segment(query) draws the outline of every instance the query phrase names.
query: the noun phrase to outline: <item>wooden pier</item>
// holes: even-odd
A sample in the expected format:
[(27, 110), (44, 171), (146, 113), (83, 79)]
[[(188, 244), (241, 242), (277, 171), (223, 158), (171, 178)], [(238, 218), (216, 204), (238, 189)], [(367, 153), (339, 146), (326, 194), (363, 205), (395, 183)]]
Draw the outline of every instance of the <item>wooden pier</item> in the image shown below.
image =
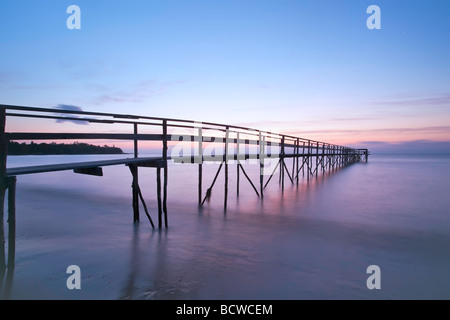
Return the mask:
[[(239, 196), (241, 174), (249, 183), (257, 197), (263, 198), (265, 189), (275, 174), (279, 173), (279, 182), (283, 190), (286, 181), (298, 185), (300, 176), (310, 179), (326, 172), (358, 162), (367, 162), (369, 153), (368, 149), (356, 149), (283, 134), (238, 126), (196, 121), (122, 114), (79, 111), (6, 105), (0, 105), (0, 242), (0, 274), (4, 273), (6, 266), (14, 265), (14, 239), (10, 237), (15, 235), (15, 198), (17, 177), (26, 174), (71, 170), (75, 173), (102, 176), (104, 166), (127, 165), (132, 176), (132, 205), (134, 223), (139, 221), (141, 204), (153, 228), (155, 227), (139, 184), (139, 167), (147, 167), (156, 168), (158, 216), (158, 228), (168, 227), (167, 195), (168, 173), (168, 162), (198, 164), (198, 205), (203, 206), (209, 197), (220, 173), (224, 171), (224, 209), (226, 210), (228, 201), (230, 165), (236, 165), (236, 174), (237, 180), (236, 191)], [(76, 141), (83, 140), (128, 141), (133, 147), (133, 153), (130, 157), (121, 159), (8, 168), (7, 163), (8, 141), (40, 141)], [(8, 130), (8, 120), (20, 118), (51, 122), (51, 129), (61, 131), (51, 132), (13, 132)], [(220, 165), (208, 188), (204, 191), (203, 164), (216, 161)], [(65, 121), (93, 125), (98, 132), (63, 132)], [(159, 148), (160, 155), (152, 157), (139, 157), (141, 143), (151, 143)], [(259, 181), (252, 181), (242, 165), (249, 160), (260, 167)], [(4, 219), (4, 206), (6, 199), (8, 204), (8, 263), (5, 258)], [(110, 126), (120, 126), (124, 132), (112, 131)], [(268, 160), (271, 164), (270, 172), (266, 172)], [(83, 129), (92, 126), (78, 126)]]

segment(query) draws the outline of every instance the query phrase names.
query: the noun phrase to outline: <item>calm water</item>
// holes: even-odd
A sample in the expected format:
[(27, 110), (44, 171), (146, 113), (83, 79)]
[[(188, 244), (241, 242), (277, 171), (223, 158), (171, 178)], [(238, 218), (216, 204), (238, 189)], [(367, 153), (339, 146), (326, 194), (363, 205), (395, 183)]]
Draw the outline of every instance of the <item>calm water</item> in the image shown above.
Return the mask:
[[(134, 225), (132, 221), (131, 192), (131, 174), (126, 166), (104, 167), (104, 177), (80, 175), (69, 172), (47, 173), (18, 177), (17, 194), (17, 220), (16, 265), (10, 297), (30, 299), (450, 299), (450, 156), (379, 156), (373, 155), (367, 164), (356, 164), (331, 174), (306, 181), (301, 179), (298, 186), (287, 183), (282, 194), (276, 175), (267, 188), (262, 202), (242, 175), (240, 197), (236, 197), (236, 166), (230, 166), (230, 185), (228, 209), (225, 215), (223, 208), (223, 173), (218, 179), (210, 201), (201, 211), (197, 205), (197, 165), (171, 165), (169, 169), (169, 230), (152, 230), (143, 210), (140, 224)], [(157, 219), (156, 210), (155, 169), (147, 168), (140, 171), (141, 187), (155, 223)], [(9, 166), (87, 160), (93, 156), (32, 156), (8, 158)], [(81, 290), (68, 290), (66, 286), (66, 267), (74, 264), (81, 267)], [(369, 290), (366, 286), (368, 265), (378, 265), (381, 270), (381, 290)], [(204, 190), (211, 184), (217, 165), (204, 165)], [(258, 180), (258, 166), (247, 164), (245, 168), (256, 184)]]

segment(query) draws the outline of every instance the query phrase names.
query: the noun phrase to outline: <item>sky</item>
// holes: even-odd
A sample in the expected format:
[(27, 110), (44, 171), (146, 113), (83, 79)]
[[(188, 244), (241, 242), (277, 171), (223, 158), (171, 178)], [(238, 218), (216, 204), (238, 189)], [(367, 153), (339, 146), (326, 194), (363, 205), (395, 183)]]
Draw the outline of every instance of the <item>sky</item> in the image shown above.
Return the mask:
[[(73, 106), (88, 111), (123, 113), (233, 124), (294, 135), (304, 138), (357, 147), (382, 150), (384, 146), (431, 147), (436, 153), (450, 152), (450, 0), (341, 0), (148, 0), (118, 1), (111, 0), (31, 1), (0, 1), (0, 104), (8, 104), (55, 108), (61, 105)], [(72, 4), (80, 8), (80, 29), (69, 29), (67, 23), (73, 14), (66, 9)], [(372, 21), (372, 12), (366, 12), (370, 5), (378, 5), (380, 29), (368, 29), (367, 20)], [(18, 120), (11, 125), (31, 127), (35, 124)]]

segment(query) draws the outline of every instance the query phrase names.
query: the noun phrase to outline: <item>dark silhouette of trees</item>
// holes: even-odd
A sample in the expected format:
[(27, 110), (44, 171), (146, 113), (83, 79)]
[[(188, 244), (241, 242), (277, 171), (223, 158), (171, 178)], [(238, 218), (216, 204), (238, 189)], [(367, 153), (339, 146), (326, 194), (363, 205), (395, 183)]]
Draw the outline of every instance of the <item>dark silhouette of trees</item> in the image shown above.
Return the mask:
[(113, 146), (100, 146), (83, 143), (76, 142), (72, 144), (43, 143), (39, 143), (39, 144), (32, 142), (30, 144), (14, 142), (12, 140), (8, 145), (8, 155), (47, 155), (70, 154), (123, 154), (124, 152), (120, 148)]

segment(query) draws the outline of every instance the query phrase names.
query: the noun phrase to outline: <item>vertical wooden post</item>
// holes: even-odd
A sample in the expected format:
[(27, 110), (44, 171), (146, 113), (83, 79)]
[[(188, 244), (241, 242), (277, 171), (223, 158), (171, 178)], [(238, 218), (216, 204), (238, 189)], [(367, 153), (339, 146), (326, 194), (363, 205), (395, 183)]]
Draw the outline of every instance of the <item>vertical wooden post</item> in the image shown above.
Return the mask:
[(346, 147), (344, 147), (344, 166), (347, 166), (348, 162), (348, 151)]
[(318, 162), (319, 146), (319, 142), (317, 142), (316, 145), (316, 158), (315, 156), (316, 162), (316, 171), (315, 169), (316, 176), (317, 178), (318, 172)]
[(328, 170), (331, 171), (332, 159), (332, 146), (328, 145), (328, 151), (327, 149), (328, 155)]
[(297, 147), (296, 150), (296, 154), (295, 158), (296, 164), (295, 171), (297, 175), (296, 176), (296, 183), (298, 186), (299, 180), (298, 174), (299, 168), (299, 147), (300, 149), (299, 143), (299, 139), (298, 137), (296, 143)]
[(16, 184), (16, 180), (17, 180), (15, 176), (8, 178), (8, 264), (7, 262), (8, 269), (13, 269), (15, 264), (15, 243), (16, 225), (15, 206)]
[(132, 176), (132, 197), (133, 215), (133, 219), (134, 223), (139, 222), (140, 217), (139, 216), (139, 189), (137, 177), (137, 167), (134, 165), (129, 164), (129, 169), (130, 169)]
[(335, 153), (336, 153), (335, 149), (336, 147), (334, 144), (331, 150), (331, 157), (332, 161), (330, 162), (332, 162), (331, 167), (333, 170), (334, 172), (334, 162), (336, 157)]
[(309, 181), (310, 175), (310, 152), (311, 154), (310, 147), (311, 143), (310, 142), (312, 141), (308, 140), (308, 147), (307, 164), (307, 178)]
[[(136, 137), (134, 140), (134, 158), (138, 158), (138, 141)], [(134, 123), (134, 134), (137, 135), (138, 133), (138, 124), (136, 123)]]
[(2, 277), (6, 269), (5, 245), (4, 228), (4, 212), (5, 194), (7, 186), (6, 174), (7, 152), (7, 141), (5, 137), (6, 115), (5, 108), (1, 106), (0, 111), (0, 277)]
[(284, 190), (284, 185), (285, 167), (285, 160), (284, 162), (285, 156), (285, 137), (283, 134), (281, 142), (281, 175), (282, 193)]
[(157, 192), (158, 210), (158, 228), (161, 229), (162, 227), (162, 214), (161, 195), (161, 168), (159, 167), (157, 167)]
[(240, 143), (239, 139), (240, 137), (239, 132), (237, 132), (236, 143), (236, 149), (237, 167), (236, 165), (237, 171), (237, 192), (237, 196), (239, 196), (240, 178)]
[(259, 131), (259, 152), (260, 170), (260, 192), (261, 198), (263, 198), (264, 178), (264, 164), (263, 145), (263, 140), (262, 133), (263, 132)]
[(305, 143), (303, 140), (302, 147), (302, 174), (304, 178), (305, 166), (305, 158), (304, 160), (305, 155), (304, 157), (305, 151)]
[(202, 134), (202, 127), (198, 127), (198, 140), (199, 138), (198, 145), (198, 155), (199, 159), (198, 168), (198, 175), (199, 173), (198, 180), (198, 205), (201, 206), (202, 198), (202, 172), (203, 158), (203, 154), (202, 139), (203, 141)]
[(168, 172), (168, 163), (167, 156), (168, 146), (167, 125), (167, 120), (163, 119), (163, 150), (164, 172), (164, 183), (163, 204), (163, 208), (165, 221), (165, 225), (166, 229), (168, 227), (167, 214), (167, 194)]
[(343, 147), (343, 166), (345, 167), (347, 164), (347, 154), (346, 149), (347, 148)]
[(322, 157), (321, 161), (322, 171), (323, 174), (325, 171), (325, 161), (324, 163), (325, 157), (325, 143), (322, 143)]
[(292, 171), (291, 169), (292, 175), (291, 173), (292, 178), (294, 178), (295, 164), (296, 147), (296, 141), (294, 141), (293, 157), (292, 158)]
[(228, 126), (226, 127), (225, 142), (224, 154), (225, 170), (225, 188), (224, 193), (225, 191), (224, 198), (224, 207), (225, 211), (227, 208), (228, 188), (228, 154), (229, 132), (229, 128)]
[[(138, 167), (136, 166), (130, 166), (130, 170), (132, 171), (133, 180), (132, 187), (132, 192), (133, 214), (133, 218), (134, 222), (139, 222), (140, 219), (139, 206), (138, 173)], [(134, 143), (134, 158), (138, 158), (138, 141), (136, 137), (135, 136)], [(134, 134), (137, 135), (138, 133), (138, 126), (135, 122), (134, 125)]]

